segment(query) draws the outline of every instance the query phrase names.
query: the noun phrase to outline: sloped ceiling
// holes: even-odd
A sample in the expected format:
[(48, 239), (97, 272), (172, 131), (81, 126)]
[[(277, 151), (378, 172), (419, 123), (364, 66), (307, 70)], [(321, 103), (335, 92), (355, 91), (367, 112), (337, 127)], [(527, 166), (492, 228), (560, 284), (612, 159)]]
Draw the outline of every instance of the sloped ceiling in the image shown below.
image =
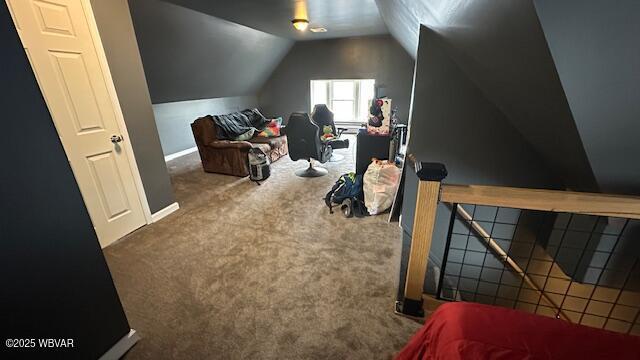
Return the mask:
[(434, 30), (440, 30), (445, 26), (454, 27), (455, 25), (451, 18), (453, 14), (456, 14), (456, 10), (464, 6), (469, 1), (461, 0), (376, 0), (380, 13), (390, 32), (415, 59), (418, 47), (420, 30), (420, 24), (425, 25)]
[(536, 8), (574, 118), (596, 178), (603, 191), (640, 195), (640, 100), (640, 47), (638, 37), (640, 33), (640, 2), (636, 0), (618, 0), (614, 2), (574, 0), (535, 0)]
[[(320, 39), (384, 34), (389, 33), (378, 11), (375, 0), (227, 0), (167, 0), (186, 7), (275, 35), (296, 40), (316, 40)], [(319, 26), (324, 27), (329, 30), (325, 33), (300, 32), (294, 29), (290, 21), (295, 18), (307, 18), (310, 22), (310, 27)]]
[(532, 2), (528, 0), (506, 1), (480, 0), (376, 0), (380, 11), (392, 35), (414, 56), (417, 48), (420, 24), (425, 25), (440, 35), (451, 57), (465, 73), (502, 112), (564, 182), (567, 187), (579, 190), (597, 191), (597, 185), (558, 77)]
[[(640, 192), (636, 179), (640, 178), (640, 168), (622, 160), (639, 154), (637, 119), (640, 72), (632, 67), (639, 62), (639, 48), (628, 45), (638, 41), (632, 37), (639, 32), (640, 3), (634, 0), (620, 0), (615, 7), (600, 1), (569, 0), (560, 2), (548, 0), (350, 0), (233, 0), (135, 0), (130, 3), (153, 103), (205, 98), (255, 94), (290, 49), (294, 41), (381, 33), (389, 31), (415, 59), (421, 23), (439, 35), (449, 55), (466, 75), (509, 120), (569, 188), (586, 191)], [(302, 3), (313, 24), (331, 28), (327, 34), (297, 33), (288, 23)]]
[(136, 0), (129, 3), (149, 89), (153, 104), (160, 103), (200, 99), (248, 95), (255, 95), (292, 46), (293, 41), (218, 18), (164, 1), (152, 0)]

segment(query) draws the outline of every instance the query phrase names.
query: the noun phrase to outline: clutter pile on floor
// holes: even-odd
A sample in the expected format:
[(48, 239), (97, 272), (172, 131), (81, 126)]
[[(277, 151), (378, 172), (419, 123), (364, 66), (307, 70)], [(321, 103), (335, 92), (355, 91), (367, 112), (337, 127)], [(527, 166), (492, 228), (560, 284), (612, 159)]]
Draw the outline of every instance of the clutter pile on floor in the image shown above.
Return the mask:
[(324, 201), (328, 208), (330, 213), (333, 213), (333, 208), (338, 206), (345, 217), (361, 217), (380, 214), (385, 212), (392, 206), (400, 179), (401, 171), (395, 164), (386, 160), (381, 160), (373, 159), (364, 175), (358, 175), (353, 172), (341, 175), (329, 192), (325, 196)]

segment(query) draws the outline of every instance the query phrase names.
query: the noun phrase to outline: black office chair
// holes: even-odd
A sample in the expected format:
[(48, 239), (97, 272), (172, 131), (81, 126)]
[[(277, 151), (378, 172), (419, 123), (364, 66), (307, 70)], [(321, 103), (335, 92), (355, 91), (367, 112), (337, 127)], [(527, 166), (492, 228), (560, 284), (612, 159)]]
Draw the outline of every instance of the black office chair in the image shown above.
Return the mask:
[(296, 112), (291, 114), (288, 122), (286, 126), (286, 132), (288, 143), (289, 155), (293, 161), (303, 159), (309, 161), (309, 168), (297, 170), (295, 174), (301, 177), (317, 177), (325, 175), (329, 172), (321, 167), (313, 167), (313, 158), (323, 164), (331, 158), (332, 151), (332, 147), (328, 144), (323, 143), (320, 139), (320, 131), (318, 125), (312, 122), (307, 113), (300, 113)]
[(326, 126), (330, 126), (332, 129), (332, 133), (335, 137), (334, 139), (329, 141), (329, 143), (333, 150), (347, 148), (349, 147), (349, 139), (340, 139), (341, 133), (347, 129), (341, 128), (337, 129), (335, 125), (333, 112), (324, 104), (316, 104), (313, 111), (311, 116), (314, 123), (318, 125), (320, 129), (320, 136), (323, 134), (322, 129)]

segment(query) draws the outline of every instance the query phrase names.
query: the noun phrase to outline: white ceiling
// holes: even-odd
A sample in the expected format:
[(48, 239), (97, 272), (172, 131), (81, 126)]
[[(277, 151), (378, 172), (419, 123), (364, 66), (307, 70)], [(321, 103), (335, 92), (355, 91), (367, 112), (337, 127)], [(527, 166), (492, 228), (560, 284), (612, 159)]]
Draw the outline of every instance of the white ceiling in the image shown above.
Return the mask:
[[(295, 40), (314, 40), (318, 39), (385, 34), (389, 32), (379, 13), (375, 0), (232, 0), (165, 0), (188, 8), (279, 36)], [(293, 28), (291, 22), (293, 18), (306, 16), (310, 22), (310, 27), (319, 26), (327, 28), (328, 32), (324, 33), (300, 32)]]

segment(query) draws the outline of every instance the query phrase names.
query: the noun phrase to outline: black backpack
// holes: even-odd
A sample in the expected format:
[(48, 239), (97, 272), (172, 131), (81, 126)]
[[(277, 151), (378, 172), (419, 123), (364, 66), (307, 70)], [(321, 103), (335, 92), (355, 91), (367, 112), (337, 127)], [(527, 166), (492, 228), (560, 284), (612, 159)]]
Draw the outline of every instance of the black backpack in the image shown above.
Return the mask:
[(364, 199), (362, 175), (357, 175), (354, 173), (349, 173), (341, 176), (324, 198), (326, 204), (329, 209), (330, 214), (333, 214), (333, 207), (339, 205), (343, 213), (346, 217), (350, 217), (354, 216), (359, 217), (366, 216), (368, 213), (364, 205)]

